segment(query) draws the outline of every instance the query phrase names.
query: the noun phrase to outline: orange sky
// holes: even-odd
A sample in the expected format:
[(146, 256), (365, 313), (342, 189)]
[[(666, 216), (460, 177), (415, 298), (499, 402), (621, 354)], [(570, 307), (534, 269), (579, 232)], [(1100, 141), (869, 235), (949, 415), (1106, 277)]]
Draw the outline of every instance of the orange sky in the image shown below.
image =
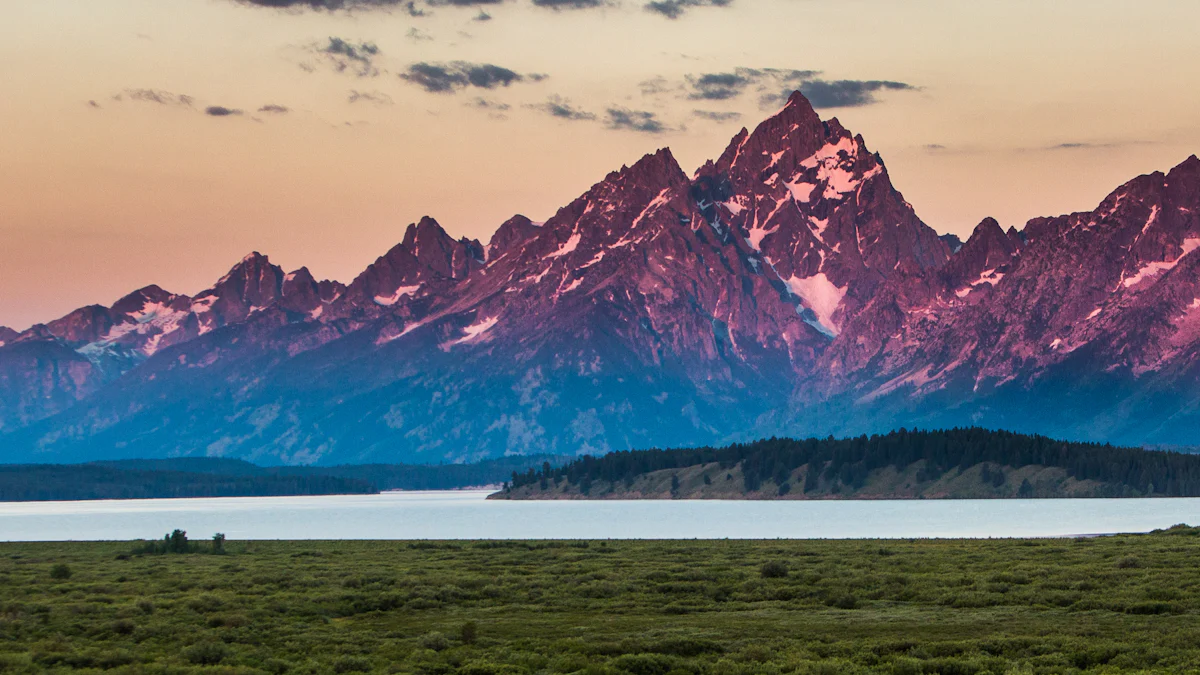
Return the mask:
[[(693, 7), (674, 20), (643, 9), (643, 0), (616, 0), (601, 8), (553, 11), (516, 0), (486, 5), (490, 21), (478, 21), (479, 8), (424, 7), (423, 18), (403, 12), (278, 11), (227, 0), (40, 0), (0, 4), (0, 52), (5, 93), (0, 106), (0, 324), (20, 329), (90, 303), (107, 303), (149, 282), (183, 294), (202, 290), (251, 249), (262, 251), (290, 270), (305, 264), (318, 276), (347, 280), (398, 241), (405, 225), (428, 213), (454, 234), (487, 239), (497, 225), (517, 211), (541, 221), (607, 173), (661, 146), (670, 146), (688, 172), (718, 154), (736, 131), (774, 111), (760, 100), (767, 76), (729, 100), (697, 100), (687, 78), (744, 68), (819, 71), (816, 79), (902, 82), (913, 89), (880, 91), (869, 104), (824, 109), (882, 153), (895, 183), (925, 221), (940, 231), (965, 235), (986, 215), (1019, 227), (1030, 217), (1092, 208), (1108, 191), (1137, 174), (1170, 168), (1200, 148), (1200, 41), (1200, 3), (1161, 0), (1137, 5), (1105, 0), (941, 2), (734, 0), (726, 7)], [(433, 93), (400, 76), (413, 64), (458, 62), (497, 65), (526, 77), (509, 85)], [(652, 113), (661, 132), (609, 128), (611, 108)], [(379, 47), (368, 62), (342, 57), (343, 71), (325, 50), (333, 38)], [(562, 119), (547, 114), (544, 104), (552, 95), (595, 119)], [(739, 120), (701, 120), (694, 110), (741, 114)], [(209, 105), (242, 110), (242, 115), (210, 116)], [(267, 104), (287, 107), (286, 115), (255, 112)], [(643, 94), (649, 80), (667, 91)], [(470, 105), (482, 96), (492, 107)]]

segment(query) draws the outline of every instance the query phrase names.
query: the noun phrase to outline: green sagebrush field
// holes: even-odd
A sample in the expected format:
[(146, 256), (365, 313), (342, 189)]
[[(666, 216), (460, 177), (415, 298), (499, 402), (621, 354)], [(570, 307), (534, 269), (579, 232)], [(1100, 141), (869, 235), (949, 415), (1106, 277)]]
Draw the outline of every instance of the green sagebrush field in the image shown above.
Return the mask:
[(1087, 539), (870, 541), (290, 542), (226, 542), (224, 554), (210, 554), (208, 542), (169, 554), (170, 547), (129, 542), (0, 544), (0, 672), (225, 673), (603, 673), (643, 675), (797, 673), (950, 673), (1200, 672), (1200, 530), (1178, 527), (1164, 532)]

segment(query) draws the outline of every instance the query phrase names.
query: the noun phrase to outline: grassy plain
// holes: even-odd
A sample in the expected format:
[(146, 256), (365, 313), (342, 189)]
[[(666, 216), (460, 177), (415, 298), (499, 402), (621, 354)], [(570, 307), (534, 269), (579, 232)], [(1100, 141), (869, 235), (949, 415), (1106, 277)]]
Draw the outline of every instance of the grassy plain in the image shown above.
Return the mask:
[(1069, 673), (1200, 672), (1200, 530), (1177, 528), (1166, 532), (1087, 539), (867, 541), (309, 542), (226, 542), (227, 554), (136, 554), (134, 543), (0, 543), (0, 673), (567, 673), (644, 675), (798, 673)]

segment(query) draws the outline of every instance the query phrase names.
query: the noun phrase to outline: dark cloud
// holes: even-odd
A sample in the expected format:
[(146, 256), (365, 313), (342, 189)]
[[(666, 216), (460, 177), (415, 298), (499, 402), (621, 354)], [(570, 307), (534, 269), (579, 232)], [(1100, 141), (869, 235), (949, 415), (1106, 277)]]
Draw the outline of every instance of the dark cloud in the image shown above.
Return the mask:
[(422, 17), (426, 15), (425, 11), (417, 7), (413, 0), (409, 0), (403, 4), (403, 9), (412, 17)]
[(659, 121), (655, 113), (644, 111), (633, 110), (617, 107), (607, 109), (607, 118), (606, 123), (608, 128), (618, 130), (627, 130), (655, 134), (664, 132), (669, 129)]
[(97, 101), (93, 100), (89, 100), (87, 103), (88, 106), (95, 109), (99, 109), (102, 107)]
[[(815, 108), (859, 107), (877, 103), (876, 93), (886, 90), (913, 90), (917, 88), (903, 82), (871, 80), (842, 80), (830, 81), (815, 79), (801, 84), (799, 89), (809, 100)], [(783, 97), (786, 101), (787, 94)]]
[(683, 15), (688, 9), (699, 7), (723, 7), (731, 5), (733, 0), (662, 0), (649, 2), (643, 6), (646, 11), (659, 14), (670, 19), (676, 19)]
[(941, 144), (931, 143), (932, 144), (927, 144), (923, 146), (925, 150), (934, 151), (938, 151), (945, 150), (946, 146)]
[(701, 110), (693, 110), (693, 115), (699, 118), (711, 121), (722, 122), (737, 120), (741, 118), (741, 114), (737, 112), (724, 112)]
[(363, 102), (381, 106), (388, 106), (394, 104), (393, 99), (388, 95), (379, 91), (363, 92), (355, 90), (351, 90), (347, 99), (348, 103), (354, 103)]
[(452, 93), (468, 87), (487, 89), (506, 87), (514, 83), (526, 80), (540, 81), (546, 77), (540, 74), (524, 75), (503, 67), (491, 64), (480, 64), (457, 61), (449, 63), (433, 63), (423, 62), (411, 64), (401, 78), (419, 86), (432, 93)]
[(764, 68), (737, 68), (730, 72), (706, 73), (686, 76), (687, 98), (694, 100), (705, 100), (718, 101), (736, 99), (752, 87), (760, 92), (773, 91), (782, 88), (793, 88), (820, 75), (817, 71)]
[(474, 7), (486, 5), (494, 5), (502, 3), (505, 0), (426, 0), (432, 6), (468, 7)]
[(260, 107), (256, 112), (267, 114), (287, 114), (290, 112), (290, 108), (282, 105), (274, 104), (267, 104)]
[(355, 42), (336, 37), (330, 37), (327, 44), (314, 46), (313, 51), (325, 59), (336, 72), (349, 72), (362, 77), (373, 77), (379, 75), (379, 70), (374, 63), (381, 51), (376, 44), (368, 42)]
[(121, 93), (113, 96), (113, 100), (120, 101), (126, 100), (184, 107), (193, 107), (195, 99), (187, 94), (176, 94), (160, 90), (148, 89), (126, 89)]
[(742, 94), (745, 88), (754, 81), (739, 73), (710, 73), (697, 76), (688, 76), (689, 84), (693, 90), (688, 97), (693, 99), (714, 100), (726, 100), (738, 97)]
[(611, 5), (610, 0), (532, 0), (533, 5), (539, 7), (557, 10), (568, 9), (588, 9), (599, 8)]
[(596, 115), (573, 106), (570, 101), (560, 96), (555, 95), (549, 97), (545, 102), (537, 104), (529, 104), (525, 106), (531, 109), (538, 110), (557, 118), (571, 120), (596, 120)]
[(485, 11), (480, 10), (478, 14), (473, 18), (474, 21), (481, 22), (491, 21), (493, 18), (490, 14)]
[(429, 34), (415, 27), (411, 27), (406, 35), (410, 39), (417, 41), (430, 41), (434, 38)]
[(206, 115), (216, 117), (239, 116), (243, 114), (243, 111), (239, 109), (233, 109), (222, 106), (208, 106), (204, 111)]

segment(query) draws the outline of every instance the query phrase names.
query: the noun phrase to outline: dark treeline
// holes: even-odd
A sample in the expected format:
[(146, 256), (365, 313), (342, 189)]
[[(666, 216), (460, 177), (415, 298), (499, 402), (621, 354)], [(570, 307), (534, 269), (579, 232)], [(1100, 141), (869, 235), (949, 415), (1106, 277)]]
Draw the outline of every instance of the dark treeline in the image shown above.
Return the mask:
[(552, 465), (561, 464), (567, 458), (555, 456), (514, 456), (468, 464), (422, 465), (388, 464), (348, 465), (328, 467), (276, 467), (269, 470), (286, 473), (299, 472), (305, 475), (324, 475), (368, 481), (381, 490), (438, 490), (501, 484), (514, 472), (523, 472), (532, 467), (539, 467), (548, 462)]
[(473, 486), (501, 484), (511, 473), (548, 462), (556, 463), (559, 457), (508, 457), (472, 464), (422, 465), (353, 465), (326, 467), (263, 467), (239, 460), (223, 458), (185, 458), (107, 461), (79, 464), (0, 465), (0, 501), (29, 501), (307, 495), (350, 494), (370, 494), (393, 489), (416, 490), (451, 489)]
[(926, 460), (919, 479), (931, 480), (954, 468), (965, 468), (986, 462), (1017, 468), (1030, 465), (1060, 468), (1076, 479), (1098, 481), (1117, 488), (1113, 493), (1170, 496), (1200, 496), (1200, 456), (1090, 443), (1066, 442), (1039, 436), (975, 428), (928, 431), (899, 430), (888, 434), (842, 439), (804, 439), (777, 438), (719, 448), (707, 447), (665, 450), (621, 451), (598, 457), (586, 456), (559, 467), (547, 466), (511, 475), (511, 486), (515, 488), (537, 484), (543, 489), (564, 479), (587, 495), (593, 482), (630, 485), (639, 474), (716, 463), (726, 470), (741, 463), (746, 491), (756, 491), (767, 481), (783, 484), (795, 469), (810, 464), (802, 489), (808, 493), (822, 480), (856, 488), (862, 487), (871, 471), (891, 466), (903, 470), (918, 461)]
[(123, 469), (93, 464), (75, 465), (0, 465), (0, 501), (26, 501), (260, 496), (344, 494), (365, 494), (377, 492), (374, 486), (364, 481), (320, 475), (233, 475), (179, 471)]

